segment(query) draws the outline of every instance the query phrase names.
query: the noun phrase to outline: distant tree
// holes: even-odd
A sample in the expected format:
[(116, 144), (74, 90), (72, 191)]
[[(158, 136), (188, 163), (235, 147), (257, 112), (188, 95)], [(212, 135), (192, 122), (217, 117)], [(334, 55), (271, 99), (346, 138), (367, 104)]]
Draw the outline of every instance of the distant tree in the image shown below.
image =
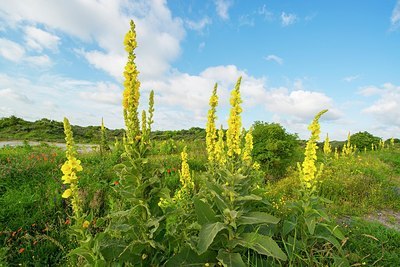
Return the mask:
[(294, 134), (287, 133), (285, 129), (278, 123), (267, 123), (258, 121), (253, 124), (253, 151), (252, 153), (253, 159), (260, 163), (263, 170), (267, 172), (267, 175), (271, 175), (275, 178), (281, 178), (286, 172), (288, 166), (295, 162), (296, 157), (298, 154), (299, 143), (298, 136)]
[(373, 144), (376, 146), (378, 146), (381, 139), (381, 138), (375, 136), (366, 131), (362, 132), (359, 132), (352, 135), (351, 136), (350, 138), (353, 145), (356, 145), (357, 149), (361, 150), (365, 150), (364, 149), (366, 146), (367, 150), (371, 150), (371, 145)]

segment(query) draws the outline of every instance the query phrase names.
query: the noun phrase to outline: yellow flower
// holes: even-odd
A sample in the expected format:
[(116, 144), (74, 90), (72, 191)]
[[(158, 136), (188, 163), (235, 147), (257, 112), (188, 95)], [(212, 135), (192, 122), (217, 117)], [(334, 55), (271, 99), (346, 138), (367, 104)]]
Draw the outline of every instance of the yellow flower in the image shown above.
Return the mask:
[(316, 179), (317, 175), (317, 168), (314, 162), (317, 160), (317, 156), (316, 152), (318, 148), (316, 144), (319, 139), (320, 130), (319, 119), (328, 110), (323, 110), (317, 114), (312, 122), (308, 128), (311, 132), (311, 136), (306, 145), (305, 152), (305, 158), (300, 168), (300, 163), (298, 166), (300, 173), (300, 180), (304, 187), (312, 192), (315, 188)]
[(62, 195), (62, 198), (69, 198), (72, 194), (72, 190), (70, 189), (66, 189)]
[(74, 170), (78, 171), (78, 172), (83, 170), (82, 166), (80, 165), (81, 161), (76, 159), (77, 158), (71, 157), (69, 159), (69, 163)]
[(62, 165), (61, 170), (65, 176), (66, 175), (67, 175), (71, 173), (72, 171), (72, 165), (68, 163), (70, 162), (68, 161), (67, 161)]
[(251, 155), (253, 148), (253, 142), (252, 129), (251, 129), (246, 133), (245, 140), (245, 144), (242, 158), (244, 162), (251, 163), (252, 158)]
[(231, 93), (231, 97), (230, 102), (231, 105), (230, 116), (228, 120), (228, 129), (226, 134), (227, 136), (227, 147), (228, 151), (227, 154), (231, 157), (235, 155), (241, 155), (241, 150), (240, 145), (241, 141), (240, 139), (241, 135), (242, 123), (240, 115), (242, 111), (242, 109), (240, 105), (242, 102), (240, 94), (240, 89), (241, 77), (239, 77), (234, 89)]
[(186, 150), (186, 146), (185, 146), (181, 154), (182, 163), (180, 179), (182, 186), (182, 187), (192, 189), (194, 188), (194, 184), (191, 178), (189, 166), (187, 162), (188, 155), (187, 154)]
[(226, 163), (225, 145), (223, 140), (224, 134), (222, 127), (222, 124), (221, 127), (219, 131), (218, 132), (218, 140), (215, 146), (215, 159), (217, 163), (221, 166)]
[(218, 97), (216, 93), (217, 91), (217, 84), (215, 84), (212, 95), (210, 98), (209, 102), (210, 108), (208, 112), (208, 118), (206, 128), (206, 146), (208, 154), (208, 159), (209, 163), (213, 164), (215, 162), (216, 154), (216, 153), (217, 131), (215, 125), (215, 121), (217, 117), (216, 114), (216, 107), (218, 104)]
[(324, 154), (327, 155), (329, 155), (330, 154), (332, 150), (330, 145), (329, 138), (328, 134), (327, 133), (326, 138), (324, 144), (323, 151), (324, 149)]
[(86, 220), (85, 220), (82, 225), (83, 228), (88, 228), (90, 224), (90, 222)]

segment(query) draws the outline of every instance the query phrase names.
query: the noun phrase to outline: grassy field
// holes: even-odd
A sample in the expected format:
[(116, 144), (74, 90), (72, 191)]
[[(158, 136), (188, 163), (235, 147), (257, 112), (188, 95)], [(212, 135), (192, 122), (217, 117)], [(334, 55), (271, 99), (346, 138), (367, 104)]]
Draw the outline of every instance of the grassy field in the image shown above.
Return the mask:
[[(65, 158), (64, 153), (60, 148), (48, 146), (26, 146), (0, 148), (0, 242), (2, 246), (0, 253), (0, 263), (6, 266), (29, 265), (50, 266), (67, 264), (67, 253), (78, 245), (70, 239), (71, 209), (61, 195), (65, 187), (62, 183), (60, 168)], [(361, 265), (372, 266), (397, 266), (400, 262), (400, 233), (398, 227), (400, 221), (400, 149), (386, 149), (378, 151), (361, 152), (351, 157), (342, 157), (336, 160), (331, 157), (325, 158), (321, 152), (320, 161), (326, 162), (318, 193), (332, 202), (325, 204), (327, 211), (340, 226), (346, 237), (343, 246), (345, 256), (353, 266)], [(79, 155), (84, 167), (79, 184), (85, 212), (90, 213), (93, 218), (101, 218), (110, 212), (115, 204), (115, 188), (119, 186), (119, 180), (112, 167), (120, 162), (119, 152), (116, 150), (102, 157), (99, 152), (84, 153)], [(161, 141), (156, 143), (149, 158), (150, 164), (159, 170), (159, 178), (164, 180), (168, 187), (172, 190), (179, 188), (179, 171), (181, 167), (180, 151), (188, 145), (190, 167), (196, 177), (204, 172), (207, 159), (204, 141), (195, 142), (174, 142), (170, 144)], [(289, 202), (298, 198), (299, 179), (295, 169), (291, 168), (283, 179), (267, 181), (266, 188), (274, 215), (281, 217), (287, 212)], [(102, 231), (99, 227), (91, 231)]]

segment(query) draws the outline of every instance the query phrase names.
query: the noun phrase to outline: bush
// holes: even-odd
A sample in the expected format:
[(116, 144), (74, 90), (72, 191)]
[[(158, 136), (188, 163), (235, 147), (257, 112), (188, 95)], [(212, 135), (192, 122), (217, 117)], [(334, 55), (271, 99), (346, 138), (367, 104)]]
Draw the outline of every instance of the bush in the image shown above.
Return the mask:
[(300, 161), (300, 155), (298, 136), (295, 134), (289, 134), (279, 123), (267, 123), (258, 121), (253, 124), (253, 150), (252, 155), (254, 160), (260, 163), (264, 171), (266, 171), (268, 175), (271, 175), (275, 178), (279, 178), (285, 175), (287, 167), (293, 164), (297, 161)]
[(363, 132), (359, 132), (355, 134), (351, 135), (350, 139), (352, 145), (356, 145), (356, 147), (360, 150), (365, 148), (365, 147), (369, 150), (371, 150), (371, 145), (373, 144), (376, 146), (378, 146), (380, 141), (380, 138), (373, 135), (365, 131)]

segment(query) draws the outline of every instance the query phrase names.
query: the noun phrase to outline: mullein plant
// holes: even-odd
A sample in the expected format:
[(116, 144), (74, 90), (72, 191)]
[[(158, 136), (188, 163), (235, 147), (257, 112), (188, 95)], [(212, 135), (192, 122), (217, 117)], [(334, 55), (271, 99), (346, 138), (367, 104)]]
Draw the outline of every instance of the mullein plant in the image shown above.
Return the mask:
[(216, 108), (218, 104), (217, 88), (217, 84), (215, 84), (212, 94), (209, 101), (210, 108), (208, 112), (208, 118), (206, 126), (206, 145), (208, 157), (208, 161), (211, 166), (214, 166), (217, 161), (217, 153), (221, 153), (217, 150), (216, 144), (218, 141), (217, 131), (216, 127), (215, 122), (217, 118), (216, 113)]
[[(246, 132), (242, 129), (241, 114), (242, 110), (241, 105), (240, 88), (241, 78), (239, 78), (232, 92), (230, 101), (231, 107), (225, 144), (223, 129), (218, 130), (218, 140), (213, 131), (215, 116), (216, 102), (215, 89), (211, 98), (207, 127), (210, 139), (207, 143), (207, 151), (213, 151), (212, 156), (209, 160), (214, 160), (215, 164), (210, 162), (207, 172), (200, 177), (204, 182), (198, 193), (193, 197), (194, 207), (198, 223), (201, 227), (198, 233), (195, 249), (198, 255), (193, 258), (198, 260), (199, 255), (203, 260), (207, 259), (206, 266), (210, 266), (219, 263), (225, 266), (246, 266), (241, 256), (249, 252), (275, 259), (279, 261), (286, 261), (286, 256), (276, 243), (270, 236), (257, 231), (262, 227), (278, 224), (279, 219), (269, 214), (266, 203), (263, 179), (262, 173), (254, 169), (251, 155), (253, 147), (252, 129)], [(177, 254), (183, 257), (185, 261), (180, 261), (179, 264), (186, 265), (197, 263), (189, 261), (185, 251), (185, 255)]]
[(331, 154), (332, 150), (330, 143), (329, 137), (327, 133), (326, 138), (324, 144), (323, 150), (325, 155), (328, 156)]
[(81, 200), (79, 194), (78, 178), (77, 173), (82, 171), (81, 161), (77, 159), (77, 153), (74, 142), (71, 126), (67, 118), (64, 118), (64, 129), (66, 144), (66, 153), (67, 161), (62, 165), (61, 170), (63, 174), (62, 178), (63, 184), (69, 185), (69, 188), (64, 191), (62, 198), (71, 199), (71, 203), (73, 214), (72, 218), (73, 218), (70, 228), (70, 234), (72, 241), (77, 242), (79, 247), (69, 252), (68, 256), (70, 257), (72, 265), (83, 265), (82, 259), (84, 259), (86, 264), (90, 266), (104, 262), (93, 237), (89, 230), (92, 223), (92, 216), (84, 213)]
[(337, 225), (332, 224), (328, 216), (325, 212), (322, 204), (328, 201), (318, 196), (318, 181), (322, 178), (323, 163), (318, 167), (316, 163), (317, 159), (317, 141), (319, 140), (320, 130), (319, 118), (328, 110), (323, 110), (317, 114), (308, 128), (311, 132), (311, 136), (306, 145), (305, 152), (305, 157), (302, 164), (298, 164), (298, 168), (301, 187), (299, 200), (292, 203), (288, 206), (290, 210), (287, 217), (281, 225), (280, 231), (286, 252), (288, 256), (288, 266), (310, 266), (319, 263), (331, 265), (335, 265), (345, 264), (346, 260), (342, 254), (342, 247), (340, 241), (344, 240), (344, 237)]

